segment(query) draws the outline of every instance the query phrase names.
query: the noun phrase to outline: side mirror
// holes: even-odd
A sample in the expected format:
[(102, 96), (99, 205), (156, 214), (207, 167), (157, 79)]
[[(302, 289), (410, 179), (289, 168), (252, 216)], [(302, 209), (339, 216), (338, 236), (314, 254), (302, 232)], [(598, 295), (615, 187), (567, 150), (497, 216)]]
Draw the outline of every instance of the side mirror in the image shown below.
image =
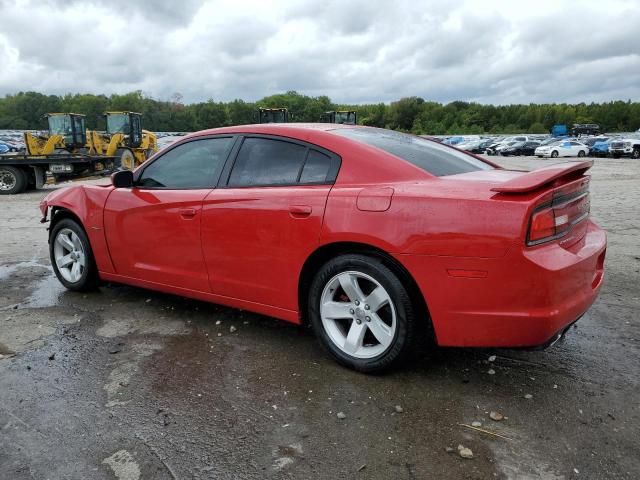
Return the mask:
[(133, 172), (129, 170), (123, 170), (114, 173), (111, 175), (111, 179), (112, 183), (115, 188), (131, 188), (133, 185)]

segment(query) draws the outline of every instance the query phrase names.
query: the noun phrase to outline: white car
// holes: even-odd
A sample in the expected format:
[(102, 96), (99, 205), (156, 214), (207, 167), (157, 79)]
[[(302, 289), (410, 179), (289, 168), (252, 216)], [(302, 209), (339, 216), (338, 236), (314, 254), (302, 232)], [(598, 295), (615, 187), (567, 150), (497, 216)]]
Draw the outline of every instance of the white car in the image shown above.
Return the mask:
[(574, 140), (564, 140), (553, 144), (537, 147), (534, 153), (537, 157), (549, 157), (553, 158), (562, 157), (574, 157), (572, 156), (583, 157), (589, 153), (589, 147), (586, 145)]

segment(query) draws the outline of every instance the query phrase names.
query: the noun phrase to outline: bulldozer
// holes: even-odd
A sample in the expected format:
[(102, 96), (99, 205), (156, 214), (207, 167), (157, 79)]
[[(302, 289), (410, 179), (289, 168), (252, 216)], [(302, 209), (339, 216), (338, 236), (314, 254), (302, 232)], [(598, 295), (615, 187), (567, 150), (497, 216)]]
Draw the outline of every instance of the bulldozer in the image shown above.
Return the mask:
[(320, 123), (330, 123), (352, 125), (357, 125), (357, 115), (355, 111), (329, 111), (322, 114), (320, 118)]
[(24, 136), (26, 153), (29, 155), (74, 154), (88, 154), (90, 150), (90, 146), (87, 142), (87, 132), (85, 124), (85, 116), (81, 114), (71, 113), (48, 113), (43, 116), (47, 119), (48, 127), (48, 131), (35, 134), (25, 131)]
[(156, 135), (152, 132), (142, 129), (141, 113), (126, 111), (109, 111), (104, 114), (106, 121), (106, 128), (105, 132), (89, 131), (89, 142), (92, 151), (99, 155), (116, 156), (115, 167), (131, 170), (144, 162), (158, 150)]
[(265, 123), (289, 123), (289, 113), (287, 108), (259, 108), (258, 113), (258, 123), (262, 124)]

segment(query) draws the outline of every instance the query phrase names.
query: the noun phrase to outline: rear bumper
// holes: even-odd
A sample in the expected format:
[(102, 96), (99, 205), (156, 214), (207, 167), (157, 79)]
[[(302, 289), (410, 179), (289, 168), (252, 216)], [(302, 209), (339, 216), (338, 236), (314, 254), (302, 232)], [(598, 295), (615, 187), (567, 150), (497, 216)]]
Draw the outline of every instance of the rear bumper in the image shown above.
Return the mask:
[(547, 344), (585, 313), (594, 302), (600, 290), (604, 275), (604, 260), (606, 249), (606, 233), (589, 220), (585, 237), (568, 250), (556, 243), (530, 248), (515, 246), (502, 258), (473, 258), (401, 255), (397, 257), (413, 275), (427, 302), (438, 344), (444, 346), (505, 347), (533, 347)]

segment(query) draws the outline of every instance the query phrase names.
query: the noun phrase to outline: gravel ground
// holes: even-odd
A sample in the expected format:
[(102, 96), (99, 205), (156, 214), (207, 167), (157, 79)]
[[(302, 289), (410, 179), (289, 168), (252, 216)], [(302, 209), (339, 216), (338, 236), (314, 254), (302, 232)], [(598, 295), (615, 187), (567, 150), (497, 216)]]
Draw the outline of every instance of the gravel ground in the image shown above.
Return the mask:
[[(527, 479), (640, 479), (640, 318), (640, 245), (640, 161), (598, 159), (592, 171), (592, 216), (610, 233), (605, 284), (595, 305), (562, 342), (545, 351), (440, 349), (428, 352), (400, 370), (379, 376), (365, 376), (339, 367), (323, 353), (307, 330), (254, 314), (124, 286), (106, 285), (99, 292), (82, 295), (61, 289), (49, 266), (45, 230), (39, 223), (38, 203), (48, 190), (0, 198), (0, 366), (0, 477), (10, 479), (161, 479), (194, 478), (237, 479), (281, 478), (454, 479), (518, 478)], [(498, 158), (507, 167), (529, 169), (549, 164), (551, 160)], [(502, 413), (504, 420), (491, 420), (490, 412)]]

